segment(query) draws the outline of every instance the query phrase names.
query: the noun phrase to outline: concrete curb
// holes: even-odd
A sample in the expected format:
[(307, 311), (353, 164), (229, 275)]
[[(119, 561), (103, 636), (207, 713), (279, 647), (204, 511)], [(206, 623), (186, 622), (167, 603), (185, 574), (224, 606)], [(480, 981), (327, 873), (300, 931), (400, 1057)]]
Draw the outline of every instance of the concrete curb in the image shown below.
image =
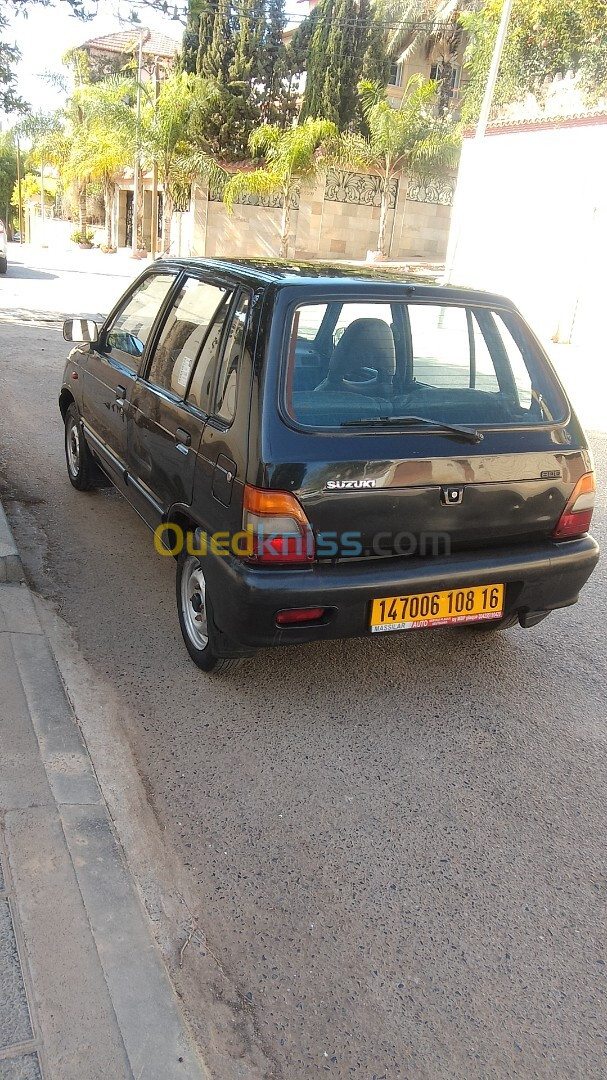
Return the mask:
[(0, 502), (0, 583), (11, 582), (20, 582), (24, 580), (24, 572), (14, 539), (3, 508)]
[[(21, 1020), (9, 1042), (0, 1040), (0, 1077), (40, 1076), (53, 1080), (167, 1080), (207, 1080), (208, 1076), (190, 1037), (145, 910), (136, 891), (80, 729), (67, 697), (47, 637), (42, 630), (28, 586), (0, 583), (0, 666), (4, 675), (0, 709), (0, 897), (11, 943), (11, 973), (21, 967), (20, 997), (13, 1010), (9, 996), (0, 994), (0, 1005)], [(8, 555), (18, 555), (3, 513), (1, 522)], [(7, 972), (0, 947), (0, 992)]]

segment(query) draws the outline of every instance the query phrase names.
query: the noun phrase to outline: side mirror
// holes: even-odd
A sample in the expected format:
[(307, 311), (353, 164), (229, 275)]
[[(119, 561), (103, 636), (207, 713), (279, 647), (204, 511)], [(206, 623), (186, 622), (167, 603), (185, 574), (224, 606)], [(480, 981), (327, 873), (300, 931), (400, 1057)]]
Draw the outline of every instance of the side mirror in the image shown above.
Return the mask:
[(136, 358), (140, 358), (144, 350), (144, 344), (134, 335), (122, 330), (112, 330), (107, 334), (106, 343), (108, 348), (118, 350)]
[(66, 341), (71, 342), (85, 342), (92, 343), (98, 340), (99, 333), (97, 325), (93, 320), (77, 319), (69, 319), (64, 321), (63, 328), (63, 336)]

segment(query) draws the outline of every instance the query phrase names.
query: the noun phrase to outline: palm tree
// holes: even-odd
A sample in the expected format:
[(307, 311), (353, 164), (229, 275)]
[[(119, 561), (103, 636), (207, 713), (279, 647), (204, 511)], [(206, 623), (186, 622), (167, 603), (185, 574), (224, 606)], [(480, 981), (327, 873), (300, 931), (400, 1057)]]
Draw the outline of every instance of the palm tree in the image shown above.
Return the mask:
[(78, 180), (86, 187), (86, 183), (100, 183), (103, 191), (105, 215), (106, 246), (111, 249), (114, 245), (112, 222), (117, 176), (133, 160), (135, 146), (136, 118), (133, 106), (136, 95), (136, 83), (130, 78), (110, 75), (107, 79), (94, 83), (82, 83), (74, 93), (70, 108), (80, 121), (74, 130), (72, 150), (66, 166), (66, 172), (69, 178)]
[(280, 195), (282, 203), (280, 258), (287, 258), (290, 233), (291, 214), (293, 199), (302, 186), (312, 186), (337, 151), (338, 131), (334, 123), (321, 119), (308, 118), (297, 127), (284, 129), (271, 125), (263, 125), (253, 132), (249, 140), (249, 147), (254, 158), (263, 156), (265, 163), (263, 167), (250, 172), (238, 171), (227, 183), (224, 190), (224, 200), (230, 212), (241, 195), (249, 194), (265, 197)]
[(69, 155), (70, 149), (70, 140), (63, 124), (63, 116), (60, 110), (47, 111), (40, 109), (26, 115), (15, 128), (16, 132), (32, 142), (28, 160), (40, 169), (41, 180), (40, 184), (41, 200), (40, 206), (41, 216), (41, 227), (44, 231), (45, 213), (44, 175), (47, 165), (62, 169)]
[(198, 142), (190, 137), (193, 122), (199, 110), (207, 105), (215, 90), (212, 84), (195, 75), (179, 72), (173, 74), (161, 84), (157, 97), (151, 84), (141, 84), (144, 99), (138, 128), (135, 104), (138, 84), (131, 78), (112, 76), (101, 82), (83, 86), (79, 94), (79, 101), (88, 125), (77, 157), (83, 174), (101, 180), (110, 200), (114, 194), (114, 175), (132, 163), (138, 144), (144, 165), (149, 168), (156, 164), (164, 194), (163, 217), (163, 251), (169, 253), (171, 218), (176, 205), (184, 205), (194, 179), (211, 178), (215, 186), (221, 186), (226, 178), (223, 170)]
[(478, 6), (475, 0), (378, 0), (379, 16), (394, 27), (389, 31), (387, 44), (389, 55), (405, 62), (423, 49), (427, 59), (436, 48), (441, 52), (444, 64), (450, 64), (457, 52), (462, 32), (459, 17), (460, 12)]
[(192, 126), (199, 111), (206, 108), (218, 92), (212, 81), (184, 72), (176, 72), (162, 83), (157, 98), (149, 101), (142, 114), (141, 134), (142, 156), (150, 164), (157, 163), (164, 194), (163, 209), (163, 251), (169, 253), (171, 220), (174, 209), (188, 201), (192, 181), (205, 177), (216, 187), (222, 187), (225, 181), (225, 172), (213, 157), (202, 146), (191, 139)]
[(436, 115), (435, 107), (438, 87), (436, 82), (424, 80), (420, 74), (414, 74), (408, 79), (399, 108), (394, 108), (386, 98), (385, 89), (381, 84), (364, 81), (358, 85), (363, 111), (369, 132), (368, 138), (358, 135), (344, 135), (340, 141), (341, 162), (354, 167), (367, 169), (381, 176), (382, 186), (377, 248), (385, 256), (387, 216), (392, 179), (400, 175), (402, 183), (406, 183), (409, 177), (426, 178), (456, 166), (460, 144), (459, 128), (445, 115)]
[(112, 133), (97, 124), (84, 132), (84, 137), (75, 140), (67, 169), (88, 183), (100, 183), (103, 191), (105, 220), (106, 247), (110, 250), (114, 245), (112, 222), (116, 185), (115, 176), (123, 167), (128, 157), (116, 131)]

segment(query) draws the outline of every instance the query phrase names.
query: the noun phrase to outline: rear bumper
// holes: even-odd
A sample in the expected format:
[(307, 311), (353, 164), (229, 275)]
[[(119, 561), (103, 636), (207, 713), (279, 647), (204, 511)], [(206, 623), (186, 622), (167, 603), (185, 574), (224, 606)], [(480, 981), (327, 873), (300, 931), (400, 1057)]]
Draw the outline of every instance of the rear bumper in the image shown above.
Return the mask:
[[(505, 617), (517, 614), (523, 623), (533, 621), (533, 614), (573, 605), (599, 559), (599, 547), (591, 536), (573, 541), (514, 547), (481, 552), (464, 552), (439, 559), (380, 559), (334, 565), (320, 564), (308, 569), (252, 569), (234, 557), (212, 557), (213, 565), (208, 567), (208, 584), (219, 636), (248, 649), (329, 639), (340, 639), (369, 635), (370, 602), (375, 598), (467, 587), (500, 582), (506, 584)], [(318, 607), (332, 609), (324, 624), (281, 628), (276, 625), (276, 613), (282, 608)]]

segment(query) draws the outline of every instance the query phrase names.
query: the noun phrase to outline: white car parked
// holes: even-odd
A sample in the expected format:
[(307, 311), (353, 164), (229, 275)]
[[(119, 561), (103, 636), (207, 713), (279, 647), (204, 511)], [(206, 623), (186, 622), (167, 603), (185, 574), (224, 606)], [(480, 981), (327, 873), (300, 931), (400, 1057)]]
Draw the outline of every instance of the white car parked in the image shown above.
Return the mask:
[(0, 274), (6, 273), (7, 269), (7, 238), (6, 229), (3, 221), (0, 218)]

